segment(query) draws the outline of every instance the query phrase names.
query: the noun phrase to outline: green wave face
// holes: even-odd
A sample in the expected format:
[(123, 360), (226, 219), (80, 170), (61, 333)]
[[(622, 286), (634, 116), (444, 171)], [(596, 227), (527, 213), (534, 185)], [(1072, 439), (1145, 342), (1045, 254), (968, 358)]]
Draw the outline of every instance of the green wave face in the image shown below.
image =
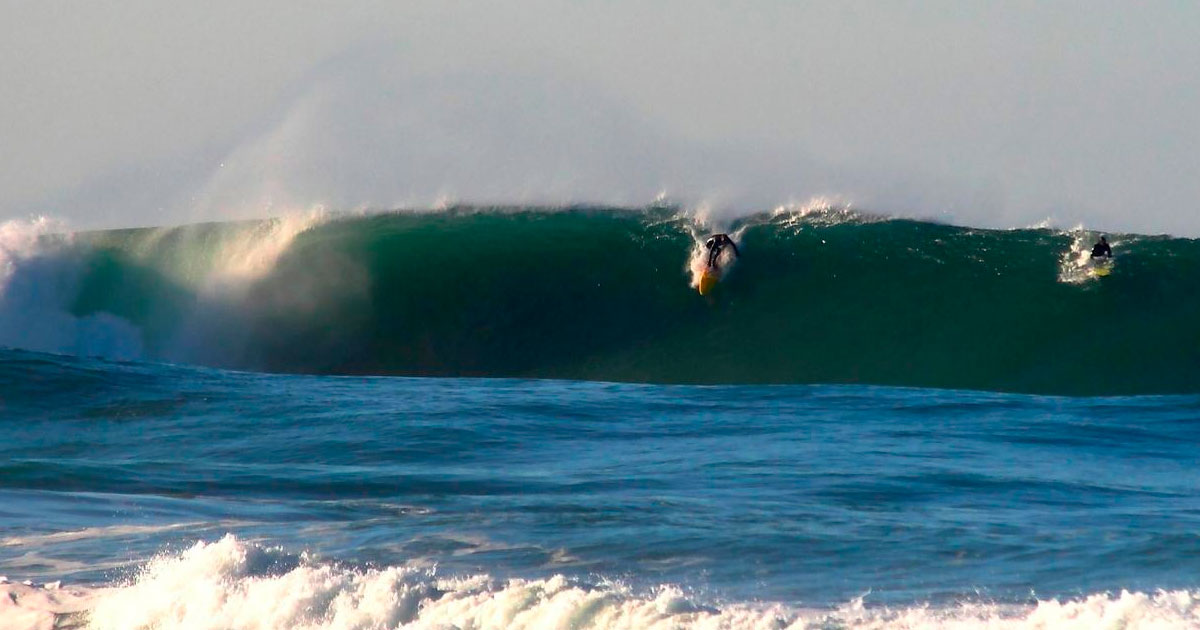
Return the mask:
[(577, 210), (454, 211), (432, 214), (386, 214), (327, 221), (298, 234), (264, 272), (232, 288), (212, 287), (211, 270), (221, 266), (222, 244), (262, 225), (226, 224), (81, 235), (82, 274), (73, 314), (113, 313), (140, 327), (149, 353), (159, 358), (261, 370), (322, 373), (534, 377), (681, 383), (862, 383), (1086, 395), (1200, 392), (1200, 243), (1163, 237), (1115, 237), (1116, 268), (1110, 277), (1061, 281), (1063, 258), (1072, 248), (1072, 236), (1045, 230), (986, 231), (911, 221), (757, 216), (736, 225), (743, 255), (708, 299), (691, 287), (688, 265), (696, 244), (688, 222), (661, 211)]

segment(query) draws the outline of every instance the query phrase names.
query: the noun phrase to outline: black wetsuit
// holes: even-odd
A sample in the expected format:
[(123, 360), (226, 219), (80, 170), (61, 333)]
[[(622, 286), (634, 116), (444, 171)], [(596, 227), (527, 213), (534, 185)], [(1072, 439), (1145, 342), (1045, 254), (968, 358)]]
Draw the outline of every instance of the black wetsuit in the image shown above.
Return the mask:
[(1091, 258), (1112, 258), (1112, 251), (1110, 246), (1107, 242), (1102, 240), (1102, 241), (1095, 244), (1091, 253)]
[(715, 234), (706, 241), (705, 246), (708, 250), (708, 268), (713, 269), (719, 268), (718, 262), (721, 254), (725, 246), (731, 247), (735, 255), (740, 258), (740, 253), (732, 240), (727, 234)]

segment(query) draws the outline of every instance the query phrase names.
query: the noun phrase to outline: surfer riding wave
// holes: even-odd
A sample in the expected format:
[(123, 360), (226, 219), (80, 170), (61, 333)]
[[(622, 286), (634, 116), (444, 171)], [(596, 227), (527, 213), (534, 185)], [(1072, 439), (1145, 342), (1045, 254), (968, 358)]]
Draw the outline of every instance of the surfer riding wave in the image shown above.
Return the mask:
[(712, 236), (705, 242), (705, 247), (708, 251), (707, 268), (715, 271), (719, 269), (719, 261), (725, 247), (730, 247), (735, 255), (740, 259), (740, 254), (735, 243), (727, 234), (719, 233)]

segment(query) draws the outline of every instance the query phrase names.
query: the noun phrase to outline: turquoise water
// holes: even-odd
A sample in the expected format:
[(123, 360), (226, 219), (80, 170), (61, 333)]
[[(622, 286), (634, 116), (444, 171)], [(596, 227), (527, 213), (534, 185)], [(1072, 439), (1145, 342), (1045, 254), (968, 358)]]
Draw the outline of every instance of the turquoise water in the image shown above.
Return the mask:
[(61, 235), (32, 232), (0, 246), (0, 593), (0, 628), (185, 629), (584, 628), (1200, 628), (1200, 340), (1195, 241), (1114, 234), (1114, 274), (1096, 279), (1083, 264), (1093, 233), (1044, 230), (987, 231), (829, 211), (756, 215), (729, 226), (743, 252), (710, 300), (691, 287), (701, 230), (673, 210), (454, 210), (445, 213), (320, 217)]
[[(23, 348), (287, 373), (546, 378), (690, 384), (853, 383), (1077, 395), (1200, 393), (1200, 245), (1191, 239), (1111, 234), (1117, 254), (1114, 274), (1099, 280), (1076, 266), (1097, 234), (1039, 229), (995, 231), (863, 216), (835, 210), (754, 215), (728, 226), (744, 251), (710, 301), (697, 297), (691, 270), (706, 232), (674, 210), (533, 210), (516, 208), (338, 217), (290, 226), (285, 221), (218, 224), (80, 234), (17, 265), (0, 308), (3, 343)], [(71, 317), (55, 329), (48, 320)]]

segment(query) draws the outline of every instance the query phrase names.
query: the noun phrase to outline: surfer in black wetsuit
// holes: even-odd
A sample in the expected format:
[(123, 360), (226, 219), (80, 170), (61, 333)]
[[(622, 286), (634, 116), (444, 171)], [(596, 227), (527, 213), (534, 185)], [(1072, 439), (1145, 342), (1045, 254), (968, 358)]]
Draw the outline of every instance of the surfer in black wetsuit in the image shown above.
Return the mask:
[(1101, 235), (1100, 241), (1093, 246), (1091, 254), (1091, 258), (1095, 259), (1098, 258), (1112, 258), (1112, 250), (1105, 237)]
[(705, 246), (708, 251), (708, 260), (707, 264), (709, 269), (719, 269), (719, 259), (721, 254), (726, 246), (731, 247), (735, 255), (740, 259), (740, 253), (731, 238), (726, 234), (721, 233), (713, 235), (706, 241)]

